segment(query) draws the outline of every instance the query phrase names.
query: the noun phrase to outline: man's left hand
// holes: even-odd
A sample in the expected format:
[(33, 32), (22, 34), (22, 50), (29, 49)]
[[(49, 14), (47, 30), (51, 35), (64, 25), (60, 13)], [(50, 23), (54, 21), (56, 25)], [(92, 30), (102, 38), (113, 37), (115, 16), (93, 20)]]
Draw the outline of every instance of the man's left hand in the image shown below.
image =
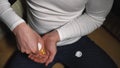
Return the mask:
[(45, 48), (48, 55), (48, 58), (45, 63), (46, 66), (53, 61), (57, 51), (56, 45), (59, 40), (59, 36), (57, 31), (55, 30), (51, 32), (46, 34), (42, 37), (44, 41)]

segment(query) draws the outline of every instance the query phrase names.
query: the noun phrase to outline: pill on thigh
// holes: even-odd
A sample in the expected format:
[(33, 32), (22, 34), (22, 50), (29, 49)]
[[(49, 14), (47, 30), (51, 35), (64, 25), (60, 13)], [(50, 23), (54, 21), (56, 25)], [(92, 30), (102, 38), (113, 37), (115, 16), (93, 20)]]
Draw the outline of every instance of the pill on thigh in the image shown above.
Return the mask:
[(82, 52), (80, 51), (76, 51), (75, 56), (79, 58), (82, 56)]

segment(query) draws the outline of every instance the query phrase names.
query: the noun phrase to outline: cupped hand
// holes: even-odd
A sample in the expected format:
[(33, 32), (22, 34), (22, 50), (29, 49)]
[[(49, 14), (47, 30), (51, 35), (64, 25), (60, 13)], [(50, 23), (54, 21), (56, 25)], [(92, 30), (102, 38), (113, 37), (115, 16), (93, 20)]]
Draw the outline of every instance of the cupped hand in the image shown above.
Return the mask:
[(41, 63), (45, 63), (46, 66), (53, 61), (53, 60), (55, 56), (57, 51), (56, 47), (56, 43), (59, 41), (59, 37), (57, 31), (53, 31), (51, 32), (46, 34), (42, 37), (44, 41), (44, 45), (42, 45), (42, 49), (44, 49), (46, 53), (44, 54), (40, 54), (40, 52), (37, 54), (31, 54), (30, 53), (29, 58), (36, 62)]
[(56, 45), (59, 40), (59, 36), (57, 31), (55, 30), (51, 32), (46, 34), (42, 37), (44, 41), (44, 45), (46, 49), (47, 55), (48, 53), (48, 58), (45, 63), (46, 66), (53, 61), (57, 51)]
[[(45, 63), (48, 58), (48, 53), (47, 55), (46, 50), (44, 46), (45, 45), (41, 45), (39, 52), (35, 54), (31, 54), (33, 53), (29, 54), (29, 56), (28, 57), (32, 60), (38, 63)], [(39, 50), (39, 47), (38, 48)]]

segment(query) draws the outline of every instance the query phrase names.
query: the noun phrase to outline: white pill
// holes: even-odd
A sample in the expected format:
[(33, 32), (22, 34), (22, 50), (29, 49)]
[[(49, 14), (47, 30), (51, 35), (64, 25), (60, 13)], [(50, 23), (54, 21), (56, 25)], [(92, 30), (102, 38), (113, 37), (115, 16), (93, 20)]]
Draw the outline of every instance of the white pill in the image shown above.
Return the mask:
[(80, 57), (82, 56), (82, 52), (81, 51), (77, 51), (75, 54), (75, 56), (79, 58)]
[(38, 50), (41, 50), (42, 46), (39, 42), (38, 45)]

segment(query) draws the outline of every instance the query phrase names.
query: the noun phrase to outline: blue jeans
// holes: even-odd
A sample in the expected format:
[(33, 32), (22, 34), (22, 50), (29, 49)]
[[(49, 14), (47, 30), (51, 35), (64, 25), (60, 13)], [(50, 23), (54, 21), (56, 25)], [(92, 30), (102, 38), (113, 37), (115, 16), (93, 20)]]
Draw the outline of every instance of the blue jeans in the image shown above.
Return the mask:
[[(99, 47), (92, 41), (87, 37), (85, 37), (87, 36), (83, 37), (79, 40), (76, 42), (75, 43), (64, 46), (61, 46), (57, 47), (57, 53), (55, 57), (53, 62), (52, 63), (47, 66), (49, 67), (45, 67), (44, 64), (37, 63), (29, 59), (27, 55), (22, 53), (18, 51), (16, 51), (12, 57), (10, 59), (6, 65), (5, 68), (52, 68), (53, 65), (57, 62), (58, 62), (62, 63), (65, 67), (66, 68), (117, 68), (116, 64), (115, 64), (109, 56)], [(79, 57), (75, 56), (75, 55), (77, 51), (80, 51), (81, 52), (81, 56)]]

